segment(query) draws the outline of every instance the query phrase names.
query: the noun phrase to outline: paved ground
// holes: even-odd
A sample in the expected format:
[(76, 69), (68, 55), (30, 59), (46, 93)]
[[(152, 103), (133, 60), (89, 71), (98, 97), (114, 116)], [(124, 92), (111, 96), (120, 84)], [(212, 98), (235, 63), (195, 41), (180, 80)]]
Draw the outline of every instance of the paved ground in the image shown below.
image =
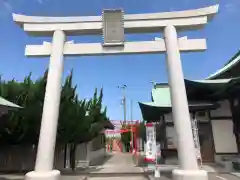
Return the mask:
[[(240, 178), (236, 176), (229, 174), (223, 174), (209, 173), (208, 175), (208, 179), (211, 180), (240, 180)], [(171, 174), (170, 172), (169, 174), (163, 173), (165, 174), (161, 174), (161, 176), (160, 180), (170, 180), (172, 179)], [(149, 178), (151, 180), (155, 180), (157, 179), (152, 176), (154, 175), (150, 175)]]
[[(24, 180), (24, 174), (0, 174), (0, 180)], [(78, 175), (62, 175), (61, 178), (61, 180), (86, 180), (86, 176)]]
[[(137, 176), (133, 176), (121, 177), (108, 177), (112, 179), (110, 180), (124, 180), (122, 179), (131, 180), (148, 180), (148, 178), (143, 176), (139, 176), (141, 175)], [(91, 177), (93, 178), (89, 178), (92, 180), (106, 180), (106, 177)]]
[[(121, 174), (100, 174), (102, 175), (96, 174), (98, 176), (91, 176), (87, 177), (86, 175), (77, 174), (75, 175), (63, 175), (61, 176), (61, 180), (101, 180), (105, 180), (108, 178), (110, 178), (114, 180), (122, 180), (126, 179), (131, 180), (145, 180), (149, 179), (151, 180), (155, 180), (155, 178), (151, 175), (148, 176), (144, 175), (132, 174), (121, 176)], [(236, 176), (229, 174), (223, 174), (209, 173), (209, 180), (240, 180), (240, 178)], [(1, 176), (0, 174), (0, 180), (22, 180), (24, 179), (24, 175), (13, 174), (11, 175), (2, 174)], [(171, 173), (162, 173), (161, 176), (160, 180), (171, 180)]]
[(117, 153), (112, 153), (106, 162), (102, 165), (98, 167), (100, 169), (97, 171), (92, 172), (88, 175), (88, 179), (93, 180), (106, 180), (106, 178), (110, 178), (112, 180), (121, 180), (125, 179), (132, 180), (147, 180), (149, 176), (144, 175), (144, 170), (140, 167), (136, 167), (133, 161), (132, 156), (131, 154)]
[(133, 173), (137, 174), (142, 173), (144, 172), (142, 168), (140, 167), (135, 166), (133, 159), (131, 154), (117, 153), (112, 153), (107, 156), (107, 160), (102, 164), (97, 166), (93, 166), (85, 170), (81, 171), (82, 173), (95, 174), (104, 174), (108, 173), (115, 174), (120, 173), (133, 174)]
[[(131, 154), (115, 153), (109, 155), (109, 157), (107, 161), (102, 165), (97, 167), (100, 169), (89, 173), (91, 174), (88, 175), (88, 179), (93, 180), (102, 180), (108, 178), (110, 178), (114, 180), (122, 180), (126, 179), (135, 180), (145, 180), (149, 179), (152, 180), (156, 179), (151, 175), (154, 174), (150, 172), (145, 170), (144, 168), (136, 167), (133, 161), (132, 156)], [(240, 178), (236, 176), (227, 173), (215, 172), (216, 170), (210, 166), (204, 166), (203, 169), (208, 171), (209, 173), (209, 180), (240, 180)], [(172, 169), (168, 167), (172, 166), (163, 166), (159, 169), (163, 170), (163, 174), (162, 172), (160, 180), (170, 180), (172, 179), (171, 172), (173, 168), (177, 168), (174, 165)]]
[(131, 167), (135, 167), (135, 165), (133, 161), (132, 154), (128, 153), (116, 153), (118, 152), (109, 154), (110, 156), (110, 157), (103, 165), (103, 167), (127, 167), (125, 166)]
[[(140, 167), (136, 167), (133, 161), (131, 154), (113, 153), (108, 155), (105, 161), (100, 165), (91, 167), (85, 170), (76, 171), (75, 173), (62, 173), (61, 180), (105, 180), (108, 178), (112, 180), (126, 180), (124, 179), (133, 180), (155, 180), (152, 172), (147, 171)], [(209, 169), (209, 180), (240, 180), (240, 178), (234, 175), (228, 173), (218, 172), (214, 172), (213, 169)], [(24, 174), (0, 174), (0, 180), (24, 180)], [(162, 166), (161, 178), (157, 180), (172, 180), (171, 173), (172, 168), (168, 170), (168, 167)]]

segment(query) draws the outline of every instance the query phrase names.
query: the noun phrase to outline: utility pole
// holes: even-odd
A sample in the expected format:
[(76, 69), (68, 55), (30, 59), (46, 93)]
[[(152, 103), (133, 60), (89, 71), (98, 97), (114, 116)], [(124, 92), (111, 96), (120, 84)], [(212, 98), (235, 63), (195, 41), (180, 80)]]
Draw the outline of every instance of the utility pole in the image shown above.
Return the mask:
[[(132, 150), (134, 150), (134, 140), (133, 127), (134, 122), (133, 121), (133, 101), (131, 98), (131, 122), (132, 120), (131, 125), (131, 132), (132, 146)], [(135, 130), (135, 127), (134, 128)]]
[(133, 100), (131, 98), (131, 119), (133, 122)]
[(123, 86), (118, 86), (116, 87), (122, 90), (122, 95), (123, 97), (122, 102), (123, 106), (124, 118), (124, 122), (126, 125), (126, 96), (125, 89), (128, 87), (125, 85), (121, 85)]

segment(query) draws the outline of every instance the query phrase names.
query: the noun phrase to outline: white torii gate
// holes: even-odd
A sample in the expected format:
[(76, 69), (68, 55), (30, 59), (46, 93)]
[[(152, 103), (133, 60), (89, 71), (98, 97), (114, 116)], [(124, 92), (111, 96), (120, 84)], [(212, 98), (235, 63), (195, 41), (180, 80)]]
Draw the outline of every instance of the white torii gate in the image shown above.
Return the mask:
[(75, 55), (80, 56), (95, 55), (128, 54), (167, 53), (167, 63), (169, 84), (171, 88), (171, 95), (173, 118), (178, 140), (178, 154), (180, 169), (173, 170), (173, 178), (179, 180), (208, 180), (207, 171), (199, 170), (195, 155), (195, 151), (188, 105), (180, 56), (180, 51), (186, 52), (193, 51), (204, 51), (206, 48), (206, 39), (187, 39), (186, 37), (180, 38), (177, 37), (177, 30), (181, 31), (202, 28), (218, 11), (218, 5), (200, 9), (174, 12), (123, 15), (123, 27), (125, 33), (135, 33), (164, 32), (164, 39), (157, 38), (155, 41), (129, 42), (123, 42), (123, 46), (104, 46), (100, 43), (82, 43), (76, 44), (72, 41), (66, 42), (66, 35), (97, 34), (102, 34), (103, 28), (103, 20), (101, 16), (75, 17), (48, 17), (28, 16), (13, 14), (13, 20), (23, 28), (29, 35), (46, 36), (53, 36), (52, 43), (45, 42), (41, 45), (27, 45), (25, 52), (26, 56), (50, 56), (49, 70), (48, 75), (45, 96), (42, 119), (35, 170), (26, 174), (26, 180), (58, 180), (61, 173), (57, 170), (53, 170), (54, 153), (58, 120), (62, 76), (64, 60), (64, 56), (70, 56)]

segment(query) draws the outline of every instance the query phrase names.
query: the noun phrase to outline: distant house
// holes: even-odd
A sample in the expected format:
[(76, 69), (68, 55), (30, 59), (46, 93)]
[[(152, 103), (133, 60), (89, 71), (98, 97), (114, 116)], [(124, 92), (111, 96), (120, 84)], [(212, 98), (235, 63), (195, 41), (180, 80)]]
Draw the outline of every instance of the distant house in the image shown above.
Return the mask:
[[(114, 129), (106, 130), (105, 131), (105, 136), (110, 140), (107, 143), (107, 149), (109, 150), (121, 152), (125, 151), (124, 145), (123, 144), (121, 140), (121, 134), (127, 132), (129, 131), (127, 131), (122, 129), (122, 124), (123, 126), (124, 122), (123, 120), (111, 120), (112, 125), (113, 123)], [(137, 120), (128, 120), (127, 119), (126, 124), (131, 125), (139, 123), (139, 121)]]
[[(122, 125), (124, 121), (122, 120), (111, 120), (111, 124), (112, 124), (114, 128), (111, 128), (111, 130), (106, 130), (105, 133), (106, 137), (113, 137), (120, 138), (121, 136), (120, 130), (122, 127)], [(135, 120), (132, 121), (129, 120), (125, 122), (128, 124), (137, 124), (135, 123), (139, 121)]]
[[(201, 154), (203, 162), (217, 162), (228, 156), (232, 157), (238, 154), (240, 149), (240, 116), (240, 50), (224, 67), (204, 80), (189, 80), (185, 79), (185, 84), (187, 93), (190, 115), (192, 120), (197, 118), (198, 126), (198, 131), (201, 150)], [(145, 120), (149, 122), (154, 121), (163, 121), (162, 130), (165, 131), (165, 139), (161, 141), (163, 153), (166, 158), (177, 157), (177, 143), (176, 139), (177, 135), (173, 126), (174, 124), (171, 110), (172, 106), (171, 104), (170, 89), (168, 84), (160, 83), (155, 85), (152, 91), (152, 102), (139, 102), (143, 118)]]

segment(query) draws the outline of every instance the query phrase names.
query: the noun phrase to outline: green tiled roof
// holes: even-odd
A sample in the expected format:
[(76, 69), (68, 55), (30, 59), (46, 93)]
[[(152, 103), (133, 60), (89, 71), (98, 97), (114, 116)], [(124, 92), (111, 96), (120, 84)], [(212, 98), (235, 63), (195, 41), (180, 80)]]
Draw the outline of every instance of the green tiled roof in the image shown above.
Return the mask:
[(168, 86), (163, 86), (161, 87), (152, 89), (152, 97), (153, 101), (152, 103), (158, 106), (165, 107), (171, 107), (171, 101), (170, 90)]
[[(152, 90), (152, 96), (153, 102), (142, 102), (141, 104), (150, 106), (154, 107), (158, 107), (167, 108), (172, 106), (171, 101), (170, 89), (169, 86), (166, 86), (156, 85), (159, 86), (153, 89)], [(199, 80), (195, 81), (185, 80), (185, 82), (190, 82), (194, 84), (203, 86), (205, 85), (208, 89), (208, 86), (214, 86), (218, 84), (226, 84), (232, 80), (230, 79), (224, 79), (220, 80)], [(210, 105), (213, 103), (203, 102), (192, 102), (188, 104), (190, 105), (188, 106), (195, 106), (199, 105), (206, 106)]]
[(154, 107), (164, 107), (162, 108), (167, 107), (165, 108), (171, 107), (171, 102), (170, 100), (170, 104), (165, 104), (153, 102), (141, 102), (141, 104)]
[[(214, 79), (223, 74), (234, 67), (237, 66), (240, 61), (240, 50), (224, 65), (224, 67), (220, 69), (206, 78), (207, 79)], [(240, 76), (240, 73), (239, 74)]]
[[(139, 104), (142, 114), (144, 120), (149, 121), (154, 121), (159, 120), (159, 119), (162, 115), (170, 113), (172, 110), (171, 98), (170, 93), (170, 89), (168, 86), (164, 85), (165, 86), (158, 85), (158, 87), (155, 87), (152, 91), (152, 98), (153, 102), (139, 102)], [(214, 109), (219, 106), (217, 105), (219, 104), (209, 102), (205, 102), (195, 101), (196, 102), (190, 101), (188, 105), (190, 111), (200, 111), (208, 109)]]
[(15, 104), (1, 97), (0, 98), (0, 106), (5, 106), (9, 108), (22, 108), (22, 107)]
[[(214, 107), (215, 105), (214, 103), (206, 102), (190, 102), (189, 105), (190, 108), (194, 108), (195, 107), (197, 109), (201, 109), (201, 107), (206, 108), (210, 107)], [(170, 108), (171, 108), (171, 104), (167, 106), (163, 106), (162, 104), (151, 102), (142, 102), (138, 104), (148, 106), (150, 107), (161, 108), (165, 109), (163, 108), (167, 109), (166, 110)]]
[[(228, 84), (234, 80), (238, 80), (240, 78), (234, 78), (230, 79), (226, 79), (206, 80), (189, 80), (185, 79), (186, 88), (190, 91), (196, 89), (196, 90), (201, 89), (199, 90), (209, 89), (215, 92), (221, 91), (224, 88), (222, 87), (227, 87), (227, 83)], [(154, 107), (158, 107), (167, 108), (172, 106), (171, 101), (170, 89), (168, 85), (158, 84), (156, 84), (151, 93), (153, 102), (141, 102), (142, 105), (145, 105)], [(200, 105), (207, 106), (213, 103), (208, 103), (204, 102), (194, 103), (193, 102), (188, 105), (190, 106), (196, 106), (197, 104)]]
[[(206, 84), (220, 84), (220, 83), (224, 84), (229, 82), (234, 78), (229, 78), (231, 79), (221, 79), (207, 80), (209, 79), (203, 80), (193, 80), (191, 81), (193, 82), (201, 83)], [(185, 80), (186, 81), (190, 81), (192, 80)]]
[(240, 56), (240, 50), (224, 65), (224, 66), (228, 65), (230, 63)]

